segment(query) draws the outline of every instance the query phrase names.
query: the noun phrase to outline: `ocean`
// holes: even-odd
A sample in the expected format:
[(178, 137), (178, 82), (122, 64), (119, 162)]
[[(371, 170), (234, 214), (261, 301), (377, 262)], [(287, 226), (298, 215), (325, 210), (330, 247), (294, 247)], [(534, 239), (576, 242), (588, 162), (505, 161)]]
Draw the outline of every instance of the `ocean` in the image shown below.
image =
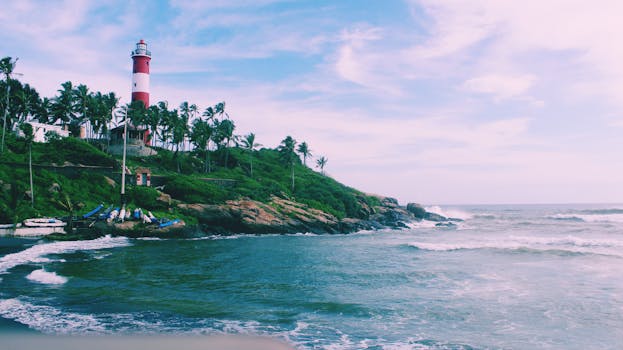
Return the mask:
[(131, 239), (123, 237), (105, 237), (88, 241), (52, 242), (0, 238), (0, 331), (72, 335), (106, 334), (259, 335), (274, 338), (301, 349), (623, 349), (623, 205), (516, 205), (512, 206), (483, 206), (429, 207), (431, 211), (465, 220), (454, 227), (437, 227), (431, 222), (413, 223), (409, 229), (366, 232), (344, 235), (316, 235), (312, 234), (212, 236), (199, 239)]

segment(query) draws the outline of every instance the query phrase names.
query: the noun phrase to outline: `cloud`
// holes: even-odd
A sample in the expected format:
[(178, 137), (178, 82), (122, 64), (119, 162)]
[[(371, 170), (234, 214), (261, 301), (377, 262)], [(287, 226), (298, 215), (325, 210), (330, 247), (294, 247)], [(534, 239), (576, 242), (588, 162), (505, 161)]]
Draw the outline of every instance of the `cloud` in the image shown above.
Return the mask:
[[(623, 90), (619, 89), (623, 82), (623, 48), (617, 41), (623, 34), (618, 14), (623, 11), (623, 2), (615, 0), (604, 0), (594, 3), (578, 0), (527, 1), (521, 2), (506, 0), (495, 1), (479, 0), (469, 1), (453, 0), (414, 0), (409, 2), (413, 8), (424, 8), (425, 13), (432, 18), (431, 36), (425, 43), (414, 48), (414, 55), (422, 57), (433, 57), (437, 59), (454, 55), (469, 56), (471, 68), (481, 72), (482, 76), (492, 75), (497, 71), (523, 71), (527, 75), (539, 76), (539, 80), (564, 81), (561, 85), (567, 92), (602, 96), (623, 105)], [(512, 94), (530, 85), (523, 79), (511, 85), (501, 83), (506, 95)], [(587, 85), (604, 87), (600, 90), (580, 88)], [(558, 75), (564, 67), (567, 71), (564, 75)], [(486, 90), (480, 83), (476, 87)], [(494, 84), (490, 80), (486, 86)]]
[(623, 128), (623, 119), (619, 120), (616, 120), (609, 123), (609, 125), (615, 127), (619, 127)]
[(524, 95), (533, 85), (536, 80), (535, 76), (529, 74), (523, 75), (501, 75), (491, 74), (469, 79), (462, 84), (462, 88), (468, 91), (477, 93), (493, 95), (496, 99), (507, 99)]

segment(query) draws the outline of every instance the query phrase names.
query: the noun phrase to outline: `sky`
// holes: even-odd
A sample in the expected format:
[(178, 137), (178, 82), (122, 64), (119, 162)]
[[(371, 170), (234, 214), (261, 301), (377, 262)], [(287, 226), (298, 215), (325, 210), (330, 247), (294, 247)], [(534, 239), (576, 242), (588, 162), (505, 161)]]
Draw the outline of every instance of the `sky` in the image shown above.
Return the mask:
[(127, 104), (131, 91), (131, 51), (139, 39), (145, 39), (151, 52), (151, 102), (166, 101), (173, 107), (186, 100), (202, 108), (225, 100), (228, 113), (236, 123), (236, 134), (255, 133), (258, 142), (273, 149), (289, 134), (299, 142), (307, 142), (315, 157), (327, 156), (326, 173), (338, 180), (361, 191), (395, 197), (402, 203), (445, 204), (586, 203), (623, 202), (623, 28), (620, 24), (623, 1), (547, 0), (391, 0), (291, 1), (287, 0), (137, 1), (7, 1), (0, 9), (0, 56), (20, 57), (15, 71), (24, 74), (18, 79), (35, 87), (42, 96), (54, 96), (63, 81), (86, 84), (91, 90), (118, 93)]

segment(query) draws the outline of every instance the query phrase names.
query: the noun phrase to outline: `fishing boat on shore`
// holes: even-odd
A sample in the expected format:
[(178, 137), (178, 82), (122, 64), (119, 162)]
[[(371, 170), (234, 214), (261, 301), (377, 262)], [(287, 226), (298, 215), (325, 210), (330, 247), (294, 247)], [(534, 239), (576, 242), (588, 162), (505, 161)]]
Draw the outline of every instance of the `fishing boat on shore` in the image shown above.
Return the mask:
[(3, 224), (0, 228), (0, 236), (32, 237), (40, 237), (55, 233), (65, 233), (65, 229), (66, 223), (61, 220), (53, 218), (35, 218), (23, 220), (23, 224)]
[(58, 219), (52, 218), (35, 218), (31, 219), (27, 219), (23, 221), (24, 226), (37, 228), (46, 227), (63, 227), (67, 224), (66, 223)]

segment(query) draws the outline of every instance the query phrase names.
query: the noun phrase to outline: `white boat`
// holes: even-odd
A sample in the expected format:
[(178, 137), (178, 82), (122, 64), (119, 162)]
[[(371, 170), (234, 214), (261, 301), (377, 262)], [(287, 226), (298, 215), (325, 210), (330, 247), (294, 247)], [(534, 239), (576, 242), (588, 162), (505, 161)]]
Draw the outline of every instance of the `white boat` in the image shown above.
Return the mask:
[(0, 236), (27, 237), (40, 237), (48, 235), (54, 233), (64, 233), (64, 226), (22, 226), (22, 224), (12, 225), (11, 223), (10, 227), (4, 227), (5, 225), (0, 229)]
[(27, 219), (23, 221), (24, 226), (31, 227), (62, 227), (66, 225), (66, 223), (58, 219), (52, 218), (35, 218), (31, 219)]
[(125, 220), (125, 216), (126, 212), (125, 206), (123, 206), (119, 214), (118, 218), (120, 222), (123, 222)]
[(109, 215), (109, 216), (107, 220), (108, 223), (112, 222), (117, 218), (118, 214), (119, 214), (118, 209), (114, 209)]

